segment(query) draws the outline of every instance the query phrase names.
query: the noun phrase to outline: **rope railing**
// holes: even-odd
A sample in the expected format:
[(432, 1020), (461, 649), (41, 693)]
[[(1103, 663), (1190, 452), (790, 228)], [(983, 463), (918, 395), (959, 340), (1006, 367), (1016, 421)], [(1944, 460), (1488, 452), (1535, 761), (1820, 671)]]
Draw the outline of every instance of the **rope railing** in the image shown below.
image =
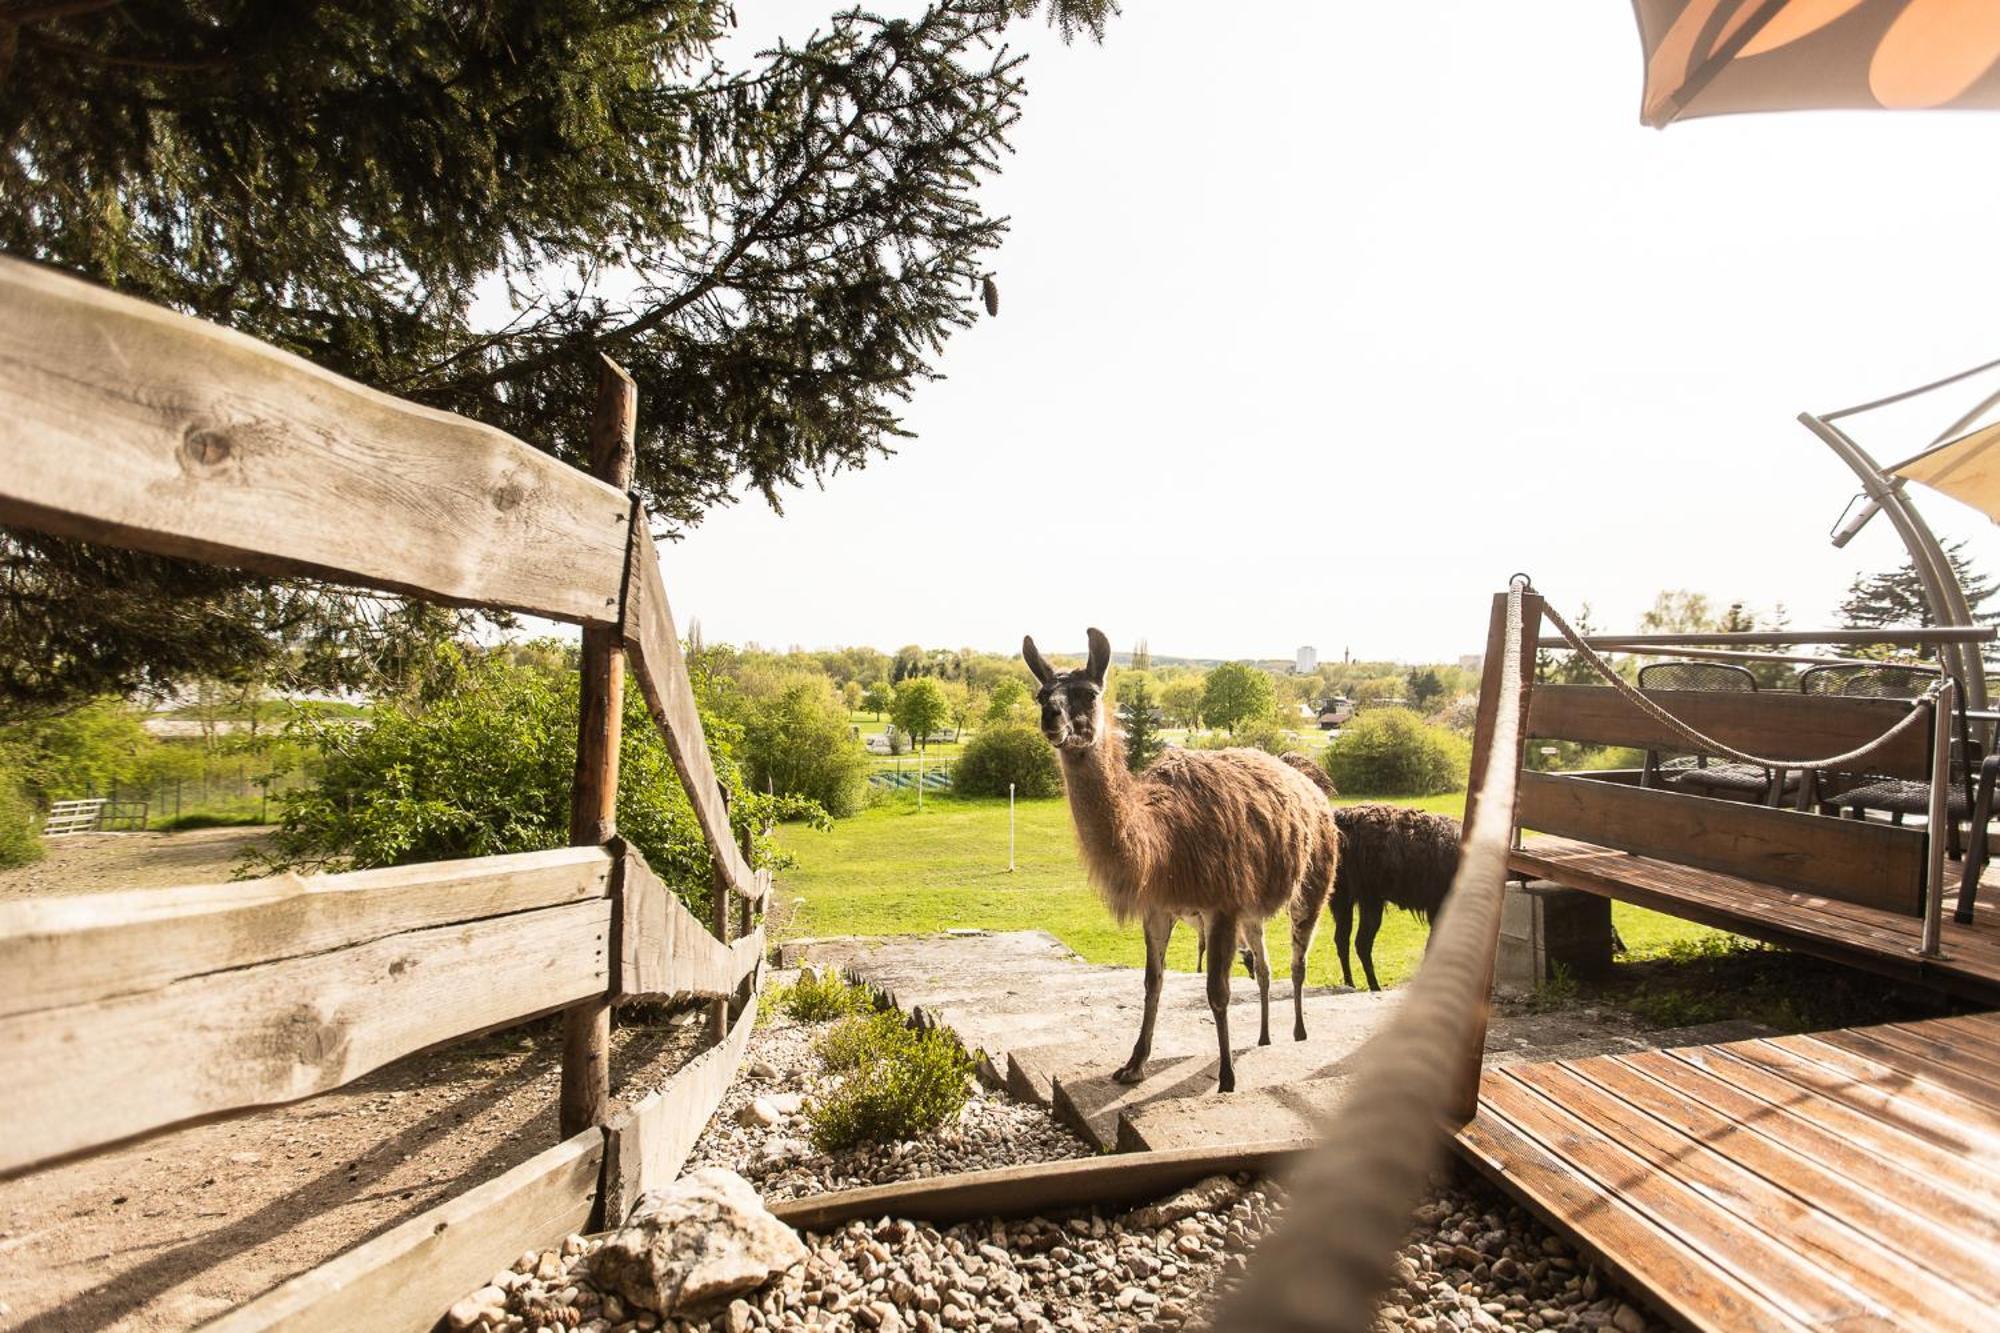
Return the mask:
[(1911, 702), (1911, 711), (1875, 739), (1846, 752), (1828, 757), (1801, 759), (1763, 757), (1732, 747), (1681, 720), (1622, 677), (1614, 667), (1582, 638), (1554, 608), (1544, 603), (1542, 612), (1572, 649), (1580, 654), (1593, 671), (1641, 711), (1688, 743), (1692, 748), (1766, 769), (1840, 769), (1852, 767), (1893, 744), (1907, 732), (1927, 725), (1934, 699), (1943, 682), (1943, 677), (1922, 696)]
[(1527, 581), (1517, 578), (1506, 599), (1504, 652), (1486, 755), (1485, 780), (1471, 813), (1449, 899), (1432, 935), (1430, 949), (1399, 1013), (1356, 1056), (1347, 1100), (1322, 1130), (1321, 1145), (1284, 1177), (1291, 1201), (1283, 1224), (1256, 1248), (1241, 1282), (1217, 1316), (1216, 1328), (1364, 1331), (1373, 1325), (1375, 1301), (1429, 1179), (1442, 1159), (1466, 1071), (1475, 1068), (1483, 1036), (1515, 804), (1521, 734), (1523, 603)]

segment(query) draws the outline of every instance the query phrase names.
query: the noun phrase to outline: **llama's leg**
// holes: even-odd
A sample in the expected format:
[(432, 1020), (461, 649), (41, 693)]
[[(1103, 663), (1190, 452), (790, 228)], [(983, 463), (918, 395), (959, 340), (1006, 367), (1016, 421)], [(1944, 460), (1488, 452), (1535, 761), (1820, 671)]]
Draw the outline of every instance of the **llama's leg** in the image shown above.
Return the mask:
[(1259, 1045), (1270, 1045), (1270, 997), (1271, 977), (1263, 926), (1261, 922), (1246, 927), (1243, 954), (1259, 987), (1260, 1009), (1260, 1028)]
[(1343, 886), (1337, 886), (1332, 894), (1330, 909), (1334, 922), (1334, 943), (1341, 971), (1342, 984), (1351, 989), (1354, 983), (1351, 969), (1349, 944), (1353, 918), (1353, 901), (1351, 893)]
[(1318, 921), (1319, 903), (1303, 895), (1295, 896), (1291, 904), (1291, 975), (1295, 1017), (1294, 1041), (1304, 1041), (1307, 1035), (1303, 1010), (1303, 991), (1306, 980), (1308, 960)]
[(1129, 1061), (1111, 1075), (1115, 1081), (1126, 1084), (1137, 1083), (1144, 1077), (1144, 1066), (1150, 1053), (1163, 981), (1167, 948), (1176, 919), (1171, 913), (1150, 913), (1143, 922), (1146, 951), (1144, 975), (1144, 1002), (1141, 1028)]
[(1234, 948), (1237, 938), (1237, 922), (1234, 916), (1215, 912), (1208, 917), (1208, 960), (1206, 976), (1207, 997), (1216, 1029), (1219, 1051), (1218, 1092), (1234, 1091), (1235, 1082), (1228, 1031), (1228, 1006), (1231, 974), (1234, 961)]
[(1361, 901), (1359, 908), (1359, 924), (1356, 939), (1356, 950), (1370, 991), (1380, 991), (1372, 961), (1372, 947), (1381, 923), (1384, 909), (1383, 901), (1377, 898)]
[(1199, 973), (1205, 972), (1205, 960), (1207, 944), (1205, 919), (1202, 915), (1197, 914), (1190, 920), (1196, 934), (1197, 954), (1195, 970)]

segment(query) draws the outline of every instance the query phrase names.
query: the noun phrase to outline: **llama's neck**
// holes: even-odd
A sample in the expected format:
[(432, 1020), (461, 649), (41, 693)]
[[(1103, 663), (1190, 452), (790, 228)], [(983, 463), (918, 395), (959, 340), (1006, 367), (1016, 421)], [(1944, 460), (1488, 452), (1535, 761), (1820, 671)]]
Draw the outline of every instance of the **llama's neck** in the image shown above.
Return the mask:
[(1138, 795), (1138, 783), (1127, 768), (1122, 744), (1114, 733), (1084, 750), (1060, 750), (1066, 793), (1083, 857), (1090, 877), (1114, 915), (1124, 921), (1136, 912), (1142, 888), (1150, 871), (1150, 851), (1153, 841), (1150, 815)]

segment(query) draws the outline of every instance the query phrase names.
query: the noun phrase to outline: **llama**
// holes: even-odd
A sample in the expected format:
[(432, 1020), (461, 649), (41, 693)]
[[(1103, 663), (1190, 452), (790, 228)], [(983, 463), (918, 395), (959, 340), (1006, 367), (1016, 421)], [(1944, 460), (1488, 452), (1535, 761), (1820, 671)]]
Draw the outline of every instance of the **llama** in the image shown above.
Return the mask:
[(1337, 874), (1329, 908), (1334, 920), (1335, 942), (1344, 985), (1353, 986), (1348, 947), (1350, 924), (1357, 903), (1361, 922), (1354, 944), (1370, 991), (1381, 990), (1372, 964), (1372, 947), (1387, 902), (1406, 909), (1429, 923), (1447, 899), (1458, 864), (1460, 829), (1457, 821), (1445, 816), (1389, 805), (1357, 805), (1334, 810), (1340, 845)]
[(1258, 750), (1169, 751), (1139, 776), (1127, 771), (1121, 743), (1108, 722), (1103, 695), (1111, 648), (1105, 635), (1092, 628), (1086, 667), (1059, 674), (1026, 637), (1022, 654), (1038, 682), (1042, 732), (1057, 749), (1083, 859), (1099, 894), (1118, 921), (1141, 917), (1146, 947), (1144, 1006), (1140, 1033), (1129, 1060), (1112, 1075), (1121, 1084), (1142, 1081), (1154, 1034), (1169, 938), (1177, 918), (1200, 914), (1206, 939), (1206, 990), (1220, 1048), (1218, 1091), (1233, 1091), (1235, 1083), (1227, 1014), (1234, 943), (1249, 947), (1260, 990), (1260, 1045), (1270, 1044), (1269, 968), (1264, 956), (1262, 923), (1282, 907), (1290, 908), (1295, 1040), (1304, 1040), (1303, 991), (1307, 950), (1334, 878), (1339, 836), (1322, 793), (1298, 770)]

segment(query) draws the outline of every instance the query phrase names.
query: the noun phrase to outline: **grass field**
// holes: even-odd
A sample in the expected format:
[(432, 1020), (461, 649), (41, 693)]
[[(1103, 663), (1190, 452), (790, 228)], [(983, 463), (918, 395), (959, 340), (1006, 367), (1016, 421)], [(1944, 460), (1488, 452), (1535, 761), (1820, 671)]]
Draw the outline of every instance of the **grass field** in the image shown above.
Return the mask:
[[(796, 825), (781, 829), (780, 840), (800, 864), (779, 876), (780, 897), (796, 906), (784, 932), (789, 936), (864, 935), (930, 933), (953, 927), (1047, 930), (1091, 962), (1140, 965), (1145, 951), (1137, 925), (1118, 926), (1084, 881), (1065, 801), (1057, 799), (1018, 802), (1016, 871), (1009, 873), (1007, 802), (929, 794), (919, 815), (912, 793), (900, 793), (821, 834)], [(1619, 904), (1614, 909), (1618, 929), (1634, 956), (1664, 953), (1673, 943), (1720, 934), (1689, 923)], [(1378, 976), (1386, 986), (1408, 978), (1421, 958), (1425, 928), (1406, 912), (1388, 912), (1374, 950)], [(1309, 959), (1309, 979), (1316, 983), (1339, 981), (1329, 917), (1323, 917)], [(1266, 937), (1275, 975), (1289, 975), (1288, 925), (1282, 916), (1271, 923)], [(1193, 931), (1181, 928), (1174, 936), (1168, 964), (1178, 970), (1194, 967)], [(1421, 807), (1458, 815), (1464, 798), (1457, 794), (1408, 802)]]

